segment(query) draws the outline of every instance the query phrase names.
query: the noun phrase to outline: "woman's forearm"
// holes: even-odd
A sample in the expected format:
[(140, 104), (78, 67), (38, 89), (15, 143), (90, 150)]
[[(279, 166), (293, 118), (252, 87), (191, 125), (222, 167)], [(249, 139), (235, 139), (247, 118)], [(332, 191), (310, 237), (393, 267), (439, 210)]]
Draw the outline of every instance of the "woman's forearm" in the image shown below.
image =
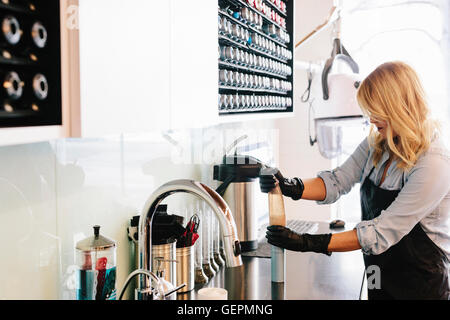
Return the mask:
[(328, 252), (341, 252), (352, 251), (361, 249), (361, 247), (357, 235), (356, 229), (340, 233), (336, 233), (332, 235), (330, 242), (328, 246)]
[(324, 181), (320, 178), (319, 177), (315, 178), (302, 180), (304, 185), (304, 190), (302, 195), (302, 199), (309, 200), (323, 201), (325, 199), (326, 195), (326, 187)]
[[(352, 251), (361, 249), (356, 230), (346, 231), (347, 232), (337, 233), (333, 234), (328, 247), (328, 251), (333, 252), (341, 252)], [(315, 178), (302, 180), (304, 185), (304, 189), (302, 199), (309, 200), (323, 201), (326, 197), (326, 187), (324, 181), (320, 177)]]

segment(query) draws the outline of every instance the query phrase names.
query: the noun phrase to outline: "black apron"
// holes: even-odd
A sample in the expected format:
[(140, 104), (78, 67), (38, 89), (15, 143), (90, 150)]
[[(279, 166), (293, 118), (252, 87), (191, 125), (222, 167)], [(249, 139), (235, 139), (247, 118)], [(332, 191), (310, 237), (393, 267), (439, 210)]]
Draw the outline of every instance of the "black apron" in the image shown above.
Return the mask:
[[(386, 251), (378, 255), (363, 255), (366, 269), (372, 265), (380, 267), (381, 289), (368, 289), (368, 300), (409, 299), (441, 299), (450, 300), (450, 292), (449, 277), (450, 263), (447, 256), (426, 234), (418, 222), (413, 229), (396, 244), (392, 246)], [(362, 220), (371, 220), (379, 216), (382, 210), (386, 210), (396, 198), (401, 190), (385, 190), (374, 184), (369, 178), (375, 168), (373, 168), (365, 179), (360, 190)]]

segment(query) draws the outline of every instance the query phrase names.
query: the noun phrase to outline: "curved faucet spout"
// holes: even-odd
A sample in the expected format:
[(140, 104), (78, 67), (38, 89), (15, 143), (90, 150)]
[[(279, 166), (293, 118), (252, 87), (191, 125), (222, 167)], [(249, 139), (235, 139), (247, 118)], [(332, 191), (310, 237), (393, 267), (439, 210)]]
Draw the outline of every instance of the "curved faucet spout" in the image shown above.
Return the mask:
[[(150, 271), (152, 264), (151, 247), (152, 243), (151, 238), (151, 234), (152, 220), (158, 206), (165, 198), (172, 194), (182, 192), (195, 195), (204, 200), (213, 210), (219, 221), (223, 237), (226, 262), (228, 267), (234, 267), (242, 265), (240, 244), (237, 235), (236, 225), (230, 209), (222, 197), (209, 187), (199, 182), (191, 180), (174, 180), (163, 185), (154, 192), (145, 203), (139, 222), (139, 268)], [(149, 287), (149, 283), (147, 277), (140, 277), (139, 285), (139, 289), (143, 290)]]

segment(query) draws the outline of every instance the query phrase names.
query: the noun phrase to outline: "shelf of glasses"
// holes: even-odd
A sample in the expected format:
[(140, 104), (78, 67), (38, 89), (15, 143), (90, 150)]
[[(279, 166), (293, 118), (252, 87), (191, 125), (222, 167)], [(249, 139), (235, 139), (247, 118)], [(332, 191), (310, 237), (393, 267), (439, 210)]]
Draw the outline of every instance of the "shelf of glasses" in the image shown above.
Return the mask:
[(274, 10), (284, 18), (287, 18), (287, 13), (284, 12), (279, 9), (276, 5), (271, 2), (267, 0), (263, 1), (270, 7)]
[(272, 59), (285, 64), (288, 64), (288, 60), (283, 59), (275, 56), (269, 53), (243, 43), (235, 40), (225, 35), (219, 34), (218, 37), (219, 41), (221, 41), (238, 47), (242, 49), (254, 51), (252, 52), (257, 53), (268, 58)]
[(219, 115), (228, 115), (240, 113), (247, 113), (252, 112), (250, 113), (263, 112), (269, 112), (267, 111), (276, 112), (283, 112), (288, 111), (288, 108), (284, 107), (241, 107), (243, 108), (233, 109), (227, 109), (219, 110)]
[(219, 10), (219, 14), (220, 14), (225, 17), (231, 21), (236, 23), (243, 27), (244, 27), (254, 32), (255, 32), (271, 41), (272, 41), (281, 46), (287, 49), (288, 49), (287, 45), (283, 42), (276, 38), (274, 38), (268, 35), (260, 30), (245, 23), (233, 17), (229, 14), (223, 10)]
[(219, 85), (219, 89), (222, 90), (226, 90), (243, 92), (258, 93), (267, 93), (283, 95), (287, 95), (288, 93), (289, 92), (283, 91), (274, 90), (268, 89), (260, 89), (244, 87), (240, 87), (225, 85)]
[(278, 74), (271, 72), (258, 69), (252, 67), (239, 65), (234, 63), (219, 60), (219, 66), (237, 69), (237, 70), (241, 70), (251, 72), (257, 73), (263, 75), (276, 77), (284, 80), (288, 80), (288, 78), (289, 77)]
[(287, 32), (286, 28), (285, 28), (266, 16), (261, 12), (254, 8), (248, 5), (248, 4), (241, 0), (229, 0), (236, 3), (242, 6), (244, 6), (263, 17), (264, 20), (266, 20), (266, 22), (270, 23), (276, 26), (286, 32)]

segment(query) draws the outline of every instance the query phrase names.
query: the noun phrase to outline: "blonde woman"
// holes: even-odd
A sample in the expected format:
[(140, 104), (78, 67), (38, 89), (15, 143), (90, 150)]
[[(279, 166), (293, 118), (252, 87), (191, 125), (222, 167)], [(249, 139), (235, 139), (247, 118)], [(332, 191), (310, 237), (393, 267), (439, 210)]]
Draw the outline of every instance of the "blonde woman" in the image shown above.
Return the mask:
[(331, 171), (320, 172), (316, 178), (305, 180), (284, 178), (280, 172), (273, 176), (261, 177), (260, 184), (262, 192), (269, 192), (278, 182), (284, 195), (296, 200), (300, 199), (315, 200), (320, 204), (331, 204), (348, 192), (356, 183), (360, 183), (362, 221), (353, 230), (341, 233), (312, 235), (295, 233), (287, 228), (278, 226), (269, 226), (266, 236), (269, 243), (289, 250), (317, 252), (327, 254), (362, 249), (366, 267), (375, 266), (380, 267), (381, 287), (369, 290), (368, 299), (450, 299), (449, 271), (450, 257), (450, 154), (443, 144), (435, 124), (430, 118), (422, 87), (415, 71), (409, 66), (401, 62), (391, 62), (380, 65), (361, 84), (358, 90), (357, 98), (361, 108), (370, 118), (373, 128), (369, 137), (362, 142), (343, 165)]

